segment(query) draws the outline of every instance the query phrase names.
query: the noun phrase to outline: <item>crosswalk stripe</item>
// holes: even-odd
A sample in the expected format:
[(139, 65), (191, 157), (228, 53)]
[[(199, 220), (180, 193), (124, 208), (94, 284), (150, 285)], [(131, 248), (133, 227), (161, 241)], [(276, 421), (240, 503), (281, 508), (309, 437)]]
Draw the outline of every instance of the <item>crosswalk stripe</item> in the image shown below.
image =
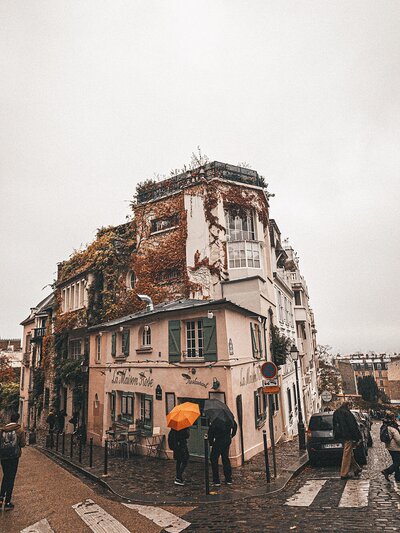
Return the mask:
[(188, 522), (170, 512), (158, 507), (140, 505), (124, 503), (123, 505), (129, 508), (138, 511), (142, 515), (151, 520), (156, 524), (164, 529), (169, 533), (179, 533), (191, 525), (190, 522)]
[(47, 519), (42, 519), (34, 524), (27, 527), (23, 529), (20, 533), (54, 533), (53, 529), (51, 528)]
[(353, 507), (351, 508), (360, 507), (364, 507), (368, 506), (368, 497), (369, 493), (370, 481), (368, 480), (348, 480), (344, 489), (339, 503), (339, 507)]
[(326, 479), (321, 479), (317, 480), (315, 479), (308, 481), (290, 498), (285, 502), (286, 505), (293, 506), (305, 507), (311, 505), (314, 500), (319, 492), (326, 482)]
[(84, 521), (93, 532), (98, 533), (130, 533), (128, 529), (122, 524), (98, 505), (94, 503), (92, 499), (86, 499), (85, 501), (74, 505), (72, 507), (83, 521)]

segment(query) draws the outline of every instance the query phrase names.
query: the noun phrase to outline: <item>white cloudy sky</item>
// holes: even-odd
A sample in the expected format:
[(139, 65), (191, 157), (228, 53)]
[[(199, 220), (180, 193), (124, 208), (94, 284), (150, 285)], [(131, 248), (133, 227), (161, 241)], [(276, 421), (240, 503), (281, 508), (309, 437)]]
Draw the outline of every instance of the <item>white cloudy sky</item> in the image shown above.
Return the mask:
[(336, 350), (377, 350), (400, 351), (399, 151), (400, 99), (400, 2), (381, 0), (306, 1), (234, 0), (190, 1), (52, 0), (42, 1), (0, 0), (0, 199), (1, 256), (0, 271), (0, 337), (21, 336), (20, 322), (49, 289), (41, 289), (54, 280), (57, 262), (68, 257), (73, 249), (93, 239), (96, 227), (124, 222), (137, 181), (182, 166), (199, 144), (210, 158), (233, 163), (246, 161), (266, 177), (276, 197), (271, 200), (271, 214), (299, 252), (303, 272), (307, 279), (321, 343), (333, 345)]

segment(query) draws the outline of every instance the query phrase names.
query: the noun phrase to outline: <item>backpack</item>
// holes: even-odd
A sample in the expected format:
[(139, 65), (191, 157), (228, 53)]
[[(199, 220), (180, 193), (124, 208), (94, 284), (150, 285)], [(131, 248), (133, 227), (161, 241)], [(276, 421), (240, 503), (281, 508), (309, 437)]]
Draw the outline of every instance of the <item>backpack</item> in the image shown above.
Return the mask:
[(380, 441), (386, 444), (390, 443), (391, 439), (391, 437), (388, 430), (388, 426), (386, 424), (382, 424), (381, 428), (380, 429)]
[(168, 435), (168, 446), (170, 450), (175, 451), (177, 447), (176, 431), (171, 429)]
[(0, 429), (0, 459), (7, 459), (19, 457), (20, 453), (20, 448), (18, 440), (18, 436), (16, 430), (6, 431)]

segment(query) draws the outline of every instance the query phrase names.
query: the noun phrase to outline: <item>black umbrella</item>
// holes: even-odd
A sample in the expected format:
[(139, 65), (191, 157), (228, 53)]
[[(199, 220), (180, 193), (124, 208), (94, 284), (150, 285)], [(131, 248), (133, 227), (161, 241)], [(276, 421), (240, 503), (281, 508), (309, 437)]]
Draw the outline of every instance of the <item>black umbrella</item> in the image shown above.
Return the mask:
[(204, 405), (204, 412), (210, 419), (211, 423), (216, 424), (220, 424), (225, 426), (234, 427), (234, 416), (226, 404), (216, 399), (211, 399), (209, 400), (205, 400)]

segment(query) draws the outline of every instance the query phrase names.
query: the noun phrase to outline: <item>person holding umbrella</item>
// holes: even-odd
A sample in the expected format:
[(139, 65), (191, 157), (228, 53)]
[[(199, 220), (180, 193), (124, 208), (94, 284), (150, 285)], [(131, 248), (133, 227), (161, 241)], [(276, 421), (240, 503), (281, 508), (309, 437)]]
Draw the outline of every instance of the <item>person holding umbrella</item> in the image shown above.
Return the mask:
[(206, 400), (204, 410), (207, 415), (210, 419), (210, 425), (208, 433), (208, 439), (211, 446), (210, 462), (212, 467), (213, 480), (214, 486), (220, 486), (219, 468), (218, 463), (220, 455), (221, 456), (225, 481), (228, 485), (232, 485), (232, 470), (229, 455), (230, 444), (237, 431), (237, 424), (232, 413), (224, 403), (218, 400)]
[(190, 435), (189, 427), (195, 422), (200, 415), (199, 406), (190, 402), (186, 402), (175, 406), (167, 416), (167, 426), (171, 428), (168, 438), (168, 446), (173, 452), (173, 456), (176, 461), (176, 477), (174, 483), (176, 485), (184, 486), (183, 474), (187, 466), (189, 459), (189, 452), (187, 442)]

